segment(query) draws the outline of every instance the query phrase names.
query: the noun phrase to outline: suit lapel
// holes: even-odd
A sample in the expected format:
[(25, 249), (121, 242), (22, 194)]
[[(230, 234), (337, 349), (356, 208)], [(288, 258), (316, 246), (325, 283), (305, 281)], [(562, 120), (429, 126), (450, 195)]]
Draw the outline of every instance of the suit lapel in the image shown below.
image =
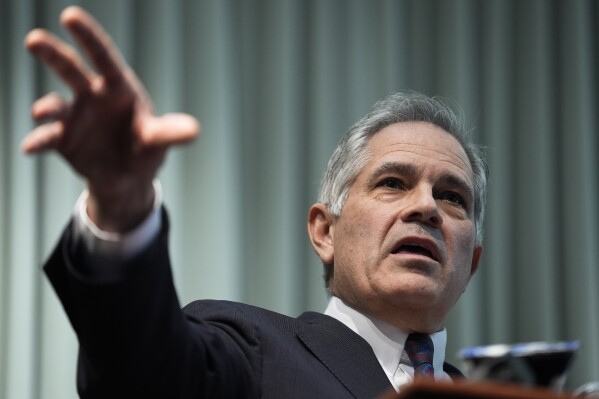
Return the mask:
[(350, 329), (335, 319), (319, 313), (309, 312), (300, 315), (299, 320), (304, 321), (303, 327), (298, 331), (298, 336), (312, 352), (342, 383), (356, 398), (371, 398), (393, 389), (383, 370), (377, 360), (369, 344), (362, 338)]

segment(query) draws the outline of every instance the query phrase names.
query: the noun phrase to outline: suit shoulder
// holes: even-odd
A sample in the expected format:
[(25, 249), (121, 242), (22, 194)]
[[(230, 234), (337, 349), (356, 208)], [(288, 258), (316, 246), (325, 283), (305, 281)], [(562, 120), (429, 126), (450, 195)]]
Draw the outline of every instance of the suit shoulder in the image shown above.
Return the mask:
[(202, 322), (214, 323), (237, 324), (260, 327), (260, 329), (277, 327), (283, 330), (296, 330), (301, 323), (297, 318), (292, 317), (266, 309), (255, 306), (232, 301), (220, 300), (197, 300), (190, 303), (183, 308), (183, 312), (188, 316)]

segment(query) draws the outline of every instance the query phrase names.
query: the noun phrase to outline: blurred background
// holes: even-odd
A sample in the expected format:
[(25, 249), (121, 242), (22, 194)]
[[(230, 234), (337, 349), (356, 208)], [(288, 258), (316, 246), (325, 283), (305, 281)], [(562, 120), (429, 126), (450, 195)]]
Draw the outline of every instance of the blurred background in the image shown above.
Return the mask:
[[(456, 351), (465, 346), (533, 341), (580, 340), (582, 345), (567, 383), (569, 390), (599, 377), (599, 138), (599, 78), (599, 2), (592, 0), (411, 0), (258, 0), (144, 1), (90, 0), (77, 2), (93, 13), (106, 27), (147, 86), (159, 113), (182, 110), (198, 117), (204, 126), (201, 138), (189, 146), (173, 150), (160, 175), (173, 227), (170, 240), (176, 283), (182, 305), (196, 298), (221, 298), (246, 302), (295, 316), (306, 310), (323, 311), (326, 301), (321, 264), (309, 245), (305, 228), (307, 209), (315, 200), (323, 168), (340, 136), (382, 96), (397, 90), (415, 90), (452, 99), (463, 108), (476, 140), (487, 147), (491, 176), (483, 264), (449, 320), (448, 360), (460, 365)], [(58, 24), (59, 12), (72, 2), (53, 0), (0, 0), (0, 399), (75, 398), (76, 339), (58, 301), (40, 269), (67, 222), (83, 184), (57, 156), (26, 157), (19, 152), (19, 143), (32, 127), (29, 104), (48, 91), (69, 92), (23, 50), (22, 39), (31, 28), (42, 26), (66, 36)]]

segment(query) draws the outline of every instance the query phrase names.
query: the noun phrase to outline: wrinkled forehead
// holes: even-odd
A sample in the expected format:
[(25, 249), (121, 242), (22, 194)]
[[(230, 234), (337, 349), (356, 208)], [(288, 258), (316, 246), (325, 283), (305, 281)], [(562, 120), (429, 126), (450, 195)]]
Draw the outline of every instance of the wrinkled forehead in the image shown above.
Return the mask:
[(471, 182), (473, 177), (472, 166), (464, 148), (457, 138), (441, 128), (427, 122), (402, 122), (389, 125), (373, 135), (366, 145), (368, 162), (365, 166), (400, 160), (404, 162), (412, 162), (419, 165), (425, 166), (432, 164), (459, 174), (464, 178)]

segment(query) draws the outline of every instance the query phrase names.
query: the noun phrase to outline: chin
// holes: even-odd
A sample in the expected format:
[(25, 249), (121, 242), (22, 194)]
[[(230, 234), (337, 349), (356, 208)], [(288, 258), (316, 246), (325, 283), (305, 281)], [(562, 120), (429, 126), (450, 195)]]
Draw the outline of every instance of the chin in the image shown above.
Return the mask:
[(386, 287), (382, 294), (398, 306), (402, 306), (411, 305), (425, 308), (438, 306), (441, 297), (438, 285), (428, 279), (413, 279), (416, 280), (423, 280), (421, 281), (410, 281), (396, 286)]
[(433, 294), (441, 291), (442, 287), (438, 280), (429, 274), (424, 273), (412, 272), (405, 273), (389, 278), (388, 276), (385, 280), (381, 281), (381, 286), (385, 291), (394, 292), (399, 294), (403, 293), (415, 295), (422, 294)]

